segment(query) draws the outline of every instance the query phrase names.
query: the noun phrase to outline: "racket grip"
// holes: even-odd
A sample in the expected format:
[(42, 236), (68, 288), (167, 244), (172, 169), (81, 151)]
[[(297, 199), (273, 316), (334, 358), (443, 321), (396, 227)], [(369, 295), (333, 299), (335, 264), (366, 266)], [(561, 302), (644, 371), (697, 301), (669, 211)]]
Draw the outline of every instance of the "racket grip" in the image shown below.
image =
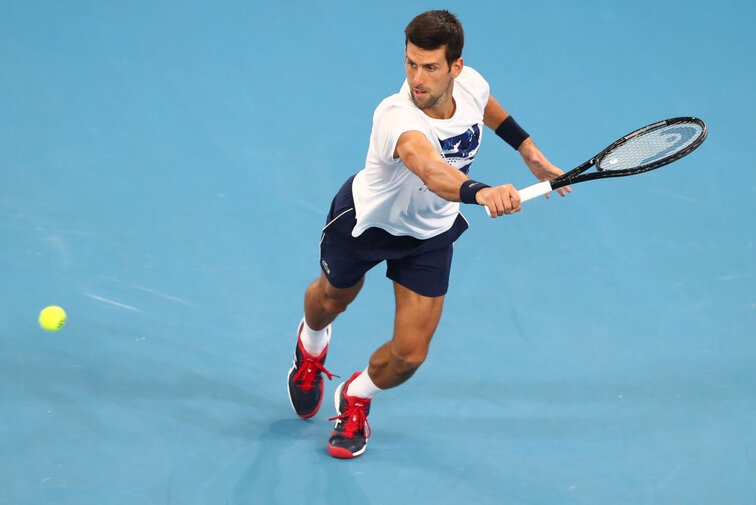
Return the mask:
[[(552, 189), (550, 181), (544, 181), (524, 188), (518, 191), (521, 203), (549, 193)], [(491, 213), (487, 206), (483, 206), (488, 217), (491, 217)]]
[(527, 187), (520, 190), (518, 190), (520, 197), (521, 202), (525, 202), (538, 197), (546, 194), (553, 190), (550, 181), (545, 181)]

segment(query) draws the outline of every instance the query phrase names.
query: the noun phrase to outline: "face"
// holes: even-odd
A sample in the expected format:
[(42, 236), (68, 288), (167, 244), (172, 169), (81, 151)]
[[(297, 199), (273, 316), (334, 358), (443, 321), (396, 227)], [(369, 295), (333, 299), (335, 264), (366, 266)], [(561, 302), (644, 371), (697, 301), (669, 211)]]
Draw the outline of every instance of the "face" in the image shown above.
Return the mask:
[(463, 63), (461, 58), (449, 65), (445, 58), (445, 46), (432, 50), (424, 50), (407, 41), (406, 51), (405, 68), (413, 102), (421, 109), (430, 115), (444, 114), (448, 108), (453, 108), (452, 95), (453, 79), (457, 77), (462, 69)]

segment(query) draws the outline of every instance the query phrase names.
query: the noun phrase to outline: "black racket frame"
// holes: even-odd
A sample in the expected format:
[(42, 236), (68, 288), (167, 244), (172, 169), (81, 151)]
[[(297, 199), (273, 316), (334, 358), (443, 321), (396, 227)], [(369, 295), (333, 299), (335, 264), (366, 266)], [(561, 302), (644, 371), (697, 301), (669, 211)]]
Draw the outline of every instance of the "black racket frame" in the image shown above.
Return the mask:
[[(555, 189), (569, 185), (591, 180), (632, 175), (650, 171), (678, 160), (687, 155), (700, 146), (706, 138), (708, 133), (707, 127), (704, 121), (695, 117), (676, 117), (657, 122), (638, 129), (619, 139), (590, 159), (574, 169), (550, 181), (551, 187)], [(702, 127), (703, 132), (696, 140), (684, 149), (674, 155), (657, 160), (650, 163), (627, 169), (617, 170), (601, 170), (597, 165), (598, 161), (602, 159), (605, 154), (649, 130), (686, 122), (693, 122)], [(589, 173), (582, 173), (594, 166), (597, 166), (597, 171)]]

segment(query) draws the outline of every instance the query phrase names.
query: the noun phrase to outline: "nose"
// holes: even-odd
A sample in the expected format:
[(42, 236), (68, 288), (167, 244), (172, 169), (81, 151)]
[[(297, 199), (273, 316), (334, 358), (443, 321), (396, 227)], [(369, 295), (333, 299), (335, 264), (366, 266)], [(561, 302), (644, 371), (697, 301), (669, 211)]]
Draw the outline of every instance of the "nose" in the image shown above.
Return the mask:
[(423, 73), (421, 68), (416, 68), (411, 70), (411, 84), (415, 87), (419, 86), (423, 84)]

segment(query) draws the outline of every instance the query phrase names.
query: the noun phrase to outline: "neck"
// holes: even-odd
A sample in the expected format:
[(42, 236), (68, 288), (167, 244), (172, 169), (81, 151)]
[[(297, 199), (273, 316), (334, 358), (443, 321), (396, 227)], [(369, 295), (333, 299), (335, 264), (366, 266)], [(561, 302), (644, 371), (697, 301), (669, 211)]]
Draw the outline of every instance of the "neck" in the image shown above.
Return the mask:
[(448, 119), (453, 116), (456, 110), (456, 103), (453, 97), (454, 80), (452, 79), (441, 97), (436, 104), (423, 110), (424, 113), (430, 117), (436, 119)]

